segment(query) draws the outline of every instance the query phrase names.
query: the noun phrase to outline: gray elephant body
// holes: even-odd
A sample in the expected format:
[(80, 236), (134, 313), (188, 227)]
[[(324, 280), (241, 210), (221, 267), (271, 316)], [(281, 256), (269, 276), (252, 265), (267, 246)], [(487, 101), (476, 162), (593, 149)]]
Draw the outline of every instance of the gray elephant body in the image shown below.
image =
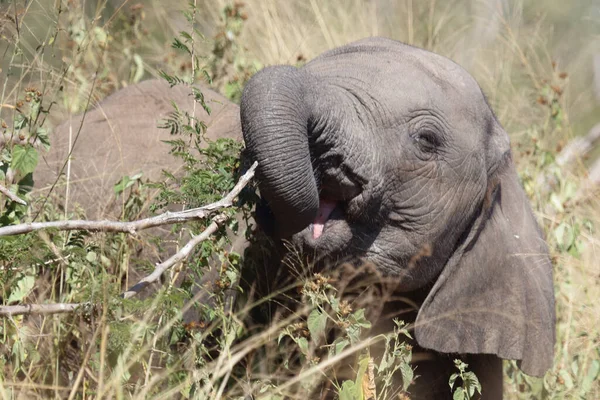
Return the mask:
[[(191, 113), (195, 110), (195, 116), (207, 125), (206, 137), (210, 139), (227, 138), (241, 140), (241, 132), (238, 106), (230, 102), (223, 96), (205, 87), (200, 87), (211, 110), (210, 116), (198, 103), (194, 108), (194, 100), (188, 88), (181, 86), (170, 87), (164, 80), (149, 80), (124, 88), (109, 96), (94, 109), (64, 122), (55, 128), (50, 138), (51, 150), (44, 156), (34, 175), (36, 189), (43, 193), (47, 191), (57, 182), (53, 190), (64, 198), (66, 192), (67, 172), (69, 176), (69, 204), (77, 203), (84, 207), (90, 218), (118, 217), (118, 207), (114, 207), (113, 186), (124, 176), (132, 176), (141, 172), (145, 179), (157, 180), (161, 178), (161, 170), (175, 172), (182, 164), (181, 160), (168, 155), (169, 146), (162, 141), (174, 139), (168, 129), (159, 128), (160, 122), (173, 111), (172, 101), (183, 111)], [(73, 150), (69, 169), (66, 164), (70, 146)]]
[[(259, 162), (257, 177), (267, 210), (261, 213), (273, 215), (271, 230), (317, 260), (359, 259), (374, 264), (381, 273), (394, 278), (400, 291), (425, 293), (415, 324), (416, 339), (421, 347), (444, 353), (481, 354), (517, 360), (525, 373), (540, 376), (552, 366), (555, 319), (552, 268), (544, 241), (513, 166), (508, 135), (499, 124), (476, 81), (458, 65), (439, 55), (383, 38), (369, 38), (325, 53), (301, 68), (281, 66), (265, 68), (251, 79), (244, 91), (241, 105), (242, 129), (250, 157)], [(501, 363), (495, 362), (494, 381), (501, 375)]]

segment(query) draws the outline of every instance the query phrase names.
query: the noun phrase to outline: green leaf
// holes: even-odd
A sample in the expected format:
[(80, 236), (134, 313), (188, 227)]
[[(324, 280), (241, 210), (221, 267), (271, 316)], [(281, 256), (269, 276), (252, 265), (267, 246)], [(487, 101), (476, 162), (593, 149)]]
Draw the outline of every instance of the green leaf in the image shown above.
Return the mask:
[(359, 325), (362, 328), (367, 328), (367, 329), (371, 327), (371, 323), (366, 319), (365, 314), (364, 316), (365, 310), (363, 309), (359, 309), (352, 314), (352, 318), (353, 318), (355, 323)]
[(125, 176), (113, 187), (115, 194), (119, 194), (123, 192), (127, 187), (131, 186), (132, 182), (129, 176)]
[(317, 309), (314, 309), (310, 314), (307, 321), (308, 328), (310, 332), (312, 338), (316, 343), (321, 335), (322, 336), (325, 332), (327, 319), (327, 315), (321, 312)]
[(577, 356), (575, 356), (575, 357), (571, 364), (571, 369), (574, 375), (577, 376), (579, 373), (579, 360)]
[(359, 326), (353, 324), (346, 328), (346, 333), (352, 344), (356, 343), (360, 341), (360, 336), (361, 330)]
[(237, 282), (238, 280), (238, 274), (236, 270), (228, 269), (225, 273), (229, 281), (233, 284)]
[(35, 135), (38, 141), (42, 144), (42, 148), (46, 151), (50, 150), (50, 140), (48, 134), (47, 129), (40, 127), (39, 126), (36, 131)]
[(21, 113), (17, 113), (14, 118), (13, 125), (15, 131), (17, 131), (23, 129), (27, 125), (27, 121), (26, 117), (22, 114)]
[(105, 30), (100, 27), (96, 27), (92, 29), (96, 40), (102, 44), (106, 44), (106, 43), (108, 39), (108, 34)]
[(460, 375), (457, 373), (455, 373), (451, 375), (449, 379), (449, 383), (450, 389), (452, 389), (454, 385), (456, 380)]
[(600, 373), (600, 361), (594, 358), (591, 362), (586, 375), (583, 380), (581, 384), (581, 388), (580, 393), (582, 398), (585, 398), (584, 394), (586, 394), (592, 389), (592, 385), (598, 377)]
[(350, 343), (349, 341), (345, 339), (342, 339), (336, 342), (335, 345), (335, 355), (337, 355), (341, 353)]
[(554, 207), (557, 211), (562, 213), (565, 211), (563, 207), (562, 202), (559, 197), (556, 193), (552, 193), (550, 197), (550, 202)]
[(94, 252), (88, 252), (86, 256), (86, 260), (91, 263), (95, 262), (97, 259), (97, 254)]
[(200, 89), (196, 87), (192, 87), (193, 97), (194, 95), (194, 100), (200, 104), (207, 113), (209, 116), (211, 113), (211, 108), (206, 104), (204, 95)]
[(475, 373), (471, 372), (466, 372), (463, 377), (464, 382), (468, 392), (470, 399), (474, 394), (476, 390), (480, 394), (481, 392), (481, 385)]
[(133, 55), (133, 59), (135, 66), (135, 72), (133, 77), (132, 82), (136, 83), (140, 81), (143, 77), (145, 71), (144, 64), (143, 60), (139, 54), (135, 54)]
[(21, 175), (25, 175), (33, 172), (37, 166), (38, 160), (38, 154), (37, 150), (30, 145), (20, 146), (22, 145), (15, 145), (13, 149), (12, 155), (11, 168), (16, 171), (18, 171)]
[(172, 48), (180, 50), (185, 52), (191, 55), (192, 53), (189, 47), (180, 40), (178, 38), (174, 38), (174, 40), (171, 46), (172, 46)]
[(360, 388), (357, 388), (355, 382), (347, 380), (343, 382), (341, 389), (339, 393), (339, 400), (360, 400)]
[(402, 362), (400, 365), (400, 370), (402, 375), (403, 385), (403, 391), (406, 391), (411, 384), (414, 377), (414, 372), (410, 364)]
[(186, 42), (194, 41), (191, 35), (187, 32), (183, 31), (180, 31), (180, 36), (186, 40)]
[(466, 396), (463, 388), (461, 387), (460, 387), (456, 389), (453, 395), (453, 400), (465, 400), (466, 398)]
[(35, 277), (32, 275), (23, 275), (12, 288), (10, 295), (7, 301), (8, 304), (15, 302), (20, 302), (30, 293), (34, 286), (35, 282)]
[(307, 355), (308, 353), (308, 342), (306, 338), (302, 337), (301, 337), (297, 339), (296, 342), (298, 345), (303, 354)]
[(113, 188), (116, 195), (120, 194), (121, 193), (128, 188), (132, 186), (138, 181), (139, 181), (142, 176), (142, 172), (137, 174), (131, 177), (127, 176), (124, 176)]

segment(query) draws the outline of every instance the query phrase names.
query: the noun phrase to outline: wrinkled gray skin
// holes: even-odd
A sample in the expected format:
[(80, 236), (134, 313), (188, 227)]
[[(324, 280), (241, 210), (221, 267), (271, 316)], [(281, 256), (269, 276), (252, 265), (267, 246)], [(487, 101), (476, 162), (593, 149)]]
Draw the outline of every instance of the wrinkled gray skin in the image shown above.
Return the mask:
[[(465, 70), (444, 57), (387, 39), (369, 38), (326, 52), (301, 68), (278, 66), (265, 68), (253, 77), (243, 92), (241, 111), (243, 134), (250, 156), (259, 162), (258, 172), (260, 190), (274, 217), (273, 232), (319, 258), (359, 258), (373, 262), (382, 273), (395, 277), (402, 292), (431, 287), (420, 309), (414, 329), (419, 346), (445, 353), (489, 354), (519, 361), (523, 372), (540, 377), (552, 366), (555, 335), (555, 319), (552, 270), (546, 246), (516, 173), (511, 158), (508, 135), (497, 121), (477, 83)], [(338, 203), (317, 240), (313, 236), (313, 224), (326, 201)], [(501, 363), (496, 362), (494, 377), (501, 379)]]
[[(182, 165), (181, 160), (168, 155), (169, 145), (161, 141), (174, 140), (168, 129), (157, 128), (161, 121), (173, 111), (172, 100), (184, 111), (192, 112), (195, 104), (189, 89), (182, 86), (171, 87), (162, 80), (149, 80), (131, 85), (110, 95), (95, 108), (84, 115), (75, 116), (56, 127), (49, 138), (52, 145), (48, 154), (43, 155), (34, 176), (36, 190), (47, 191), (62, 173), (65, 177), (70, 172), (69, 187), (69, 204), (77, 203), (86, 210), (88, 218), (118, 217), (119, 206), (115, 208), (113, 186), (124, 176), (132, 176), (142, 171), (144, 179), (159, 180), (163, 169), (173, 172)], [(229, 138), (241, 140), (241, 132), (238, 107), (219, 94), (205, 87), (200, 87), (212, 112), (209, 116), (198, 103), (195, 108), (195, 115), (207, 125), (207, 137), (213, 140), (220, 138)], [(53, 192), (63, 197), (66, 193), (66, 179), (61, 179)], [(68, 155), (70, 142), (75, 143), (69, 172), (63, 167)]]

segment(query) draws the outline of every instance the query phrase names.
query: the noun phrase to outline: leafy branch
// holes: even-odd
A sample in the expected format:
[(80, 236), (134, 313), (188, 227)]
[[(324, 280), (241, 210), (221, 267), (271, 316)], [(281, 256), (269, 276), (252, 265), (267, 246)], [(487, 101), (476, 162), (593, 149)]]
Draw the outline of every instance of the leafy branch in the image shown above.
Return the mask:
[[(81, 229), (91, 231), (101, 231), (128, 232), (134, 235), (137, 230), (168, 224), (191, 221), (203, 218), (217, 210), (232, 206), (234, 199), (250, 181), (253, 177), (258, 163), (254, 163), (233, 188), (223, 199), (203, 207), (176, 213), (166, 213), (159, 216), (131, 222), (93, 221), (54, 221), (45, 223), (23, 224), (0, 228), (0, 236), (27, 233), (37, 230), (51, 228), (56, 228), (60, 230), (68, 230)], [(151, 283), (156, 282), (165, 271), (187, 258), (196, 246), (209, 238), (228, 217), (224, 214), (219, 214), (213, 218), (211, 222), (203, 232), (193, 238), (175, 254), (165, 261), (156, 265), (152, 273), (142, 279), (123, 293), (121, 297), (127, 299), (136, 295), (148, 287)], [(85, 305), (90, 306), (90, 303), (54, 303), (56, 304), (0, 306), (0, 316), (31, 314), (53, 314), (75, 312)]]
[(3, 227), (0, 228), (0, 236), (5, 236), (29, 233), (35, 231), (53, 228), (63, 231), (76, 230), (84, 230), (92, 232), (123, 232), (132, 234), (136, 234), (137, 231), (159, 226), (192, 221), (204, 218), (214, 211), (231, 206), (234, 199), (248, 183), (253, 177), (257, 163), (255, 162), (226, 197), (214, 203), (204, 206), (179, 212), (167, 212), (160, 215), (135, 221), (126, 222), (105, 220), (101, 221), (77, 220), (54, 221), (34, 223), (26, 223)]

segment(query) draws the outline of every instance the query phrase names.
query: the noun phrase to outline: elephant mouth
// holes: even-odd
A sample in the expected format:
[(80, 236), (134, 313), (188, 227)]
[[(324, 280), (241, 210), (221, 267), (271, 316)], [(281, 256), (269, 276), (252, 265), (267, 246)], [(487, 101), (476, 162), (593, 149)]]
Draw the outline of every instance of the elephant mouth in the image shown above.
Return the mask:
[(323, 235), (324, 231), (337, 221), (343, 214), (340, 203), (336, 201), (327, 199), (320, 199), (318, 213), (314, 221), (308, 228), (311, 231), (313, 240), (318, 240)]
[(293, 236), (291, 240), (306, 251), (319, 259), (323, 256), (335, 257), (337, 254), (348, 246), (352, 239), (352, 218), (350, 213), (352, 206), (358, 199), (354, 198), (347, 201), (321, 197), (319, 200), (319, 208), (318, 213), (313, 222), (304, 229)]
[(338, 168), (333, 169), (333, 171), (323, 168), (320, 173), (321, 177), (320, 181), (316, 179), (320, 190), (319, 205), (317, 215), (307, 229), (311, 233), (313, 241), (318, 242), (321, 237), (333, 229), (333, 226), (338, 224), (343, 221), (348, 225), (349, 210), (357, 207), (351, 207), (352, 204), (358, 203), (359, 199), (364, 197), (364, 185), (367, 180), (355, 174), (350, 174), (347, 168), (342, 175), (337, 172)]

